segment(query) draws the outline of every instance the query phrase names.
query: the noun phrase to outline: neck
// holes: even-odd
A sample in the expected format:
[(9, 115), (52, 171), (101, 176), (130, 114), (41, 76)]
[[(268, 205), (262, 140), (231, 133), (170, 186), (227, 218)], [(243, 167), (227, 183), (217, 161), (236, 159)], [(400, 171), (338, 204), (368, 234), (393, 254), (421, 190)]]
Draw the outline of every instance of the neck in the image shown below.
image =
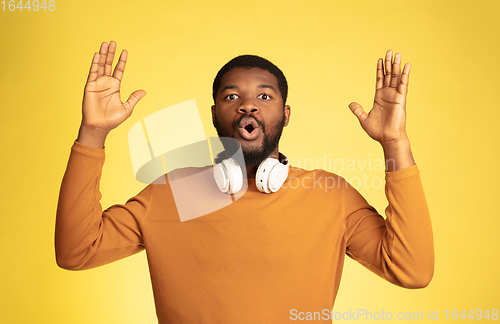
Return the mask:
[[(248, 179), (254, 179), (256, 175), (259, 165), (246, 165), (247, 180)], [(267, 157), (270, 158), (274, 158), (279, 160), (279, 149), (277, 146), (276, 149)]]

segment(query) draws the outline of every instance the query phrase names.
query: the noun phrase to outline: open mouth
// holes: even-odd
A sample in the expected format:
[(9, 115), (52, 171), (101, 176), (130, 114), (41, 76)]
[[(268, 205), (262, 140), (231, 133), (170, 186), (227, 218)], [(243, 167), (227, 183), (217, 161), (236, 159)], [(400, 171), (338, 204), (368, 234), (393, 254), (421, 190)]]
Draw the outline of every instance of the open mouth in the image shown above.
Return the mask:
[(254, 118), (253, 118), (248, 117), (244, 118), (239, 122), (238, 129), (242, 137), (247, 140), (254, 140), (258, 135), (260, 130), (259, 126), (257, 122)]
[(251, 124), (247, 124), (244, 128), (248, 133), (253, 133), (251, 132), (255, 129), (253, 125)]

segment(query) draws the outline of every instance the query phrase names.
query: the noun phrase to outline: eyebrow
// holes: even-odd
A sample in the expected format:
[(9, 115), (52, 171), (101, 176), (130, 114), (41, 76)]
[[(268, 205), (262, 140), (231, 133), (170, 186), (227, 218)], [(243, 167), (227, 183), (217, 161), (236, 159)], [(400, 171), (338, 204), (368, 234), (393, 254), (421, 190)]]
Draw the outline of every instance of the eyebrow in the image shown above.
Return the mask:
[(258, 88), (268, 88), (272, 90), (276, 93), (277, 93), (276, 89), (271, 85), (266, 84), (262, 84), (257, 87)]
[[(267, 84), (261, 84), (256, 87), (258, 88), (267, 88), (272, 90), (276, 93), (278, 93), (275, 88), (271, 85)], [(225, 90), (232, 89), (238, 89), (238, 86), (234, 85), (227, 85), (229, 86), (225, 86), (221, 91), (221, 93), (225, 91)]]

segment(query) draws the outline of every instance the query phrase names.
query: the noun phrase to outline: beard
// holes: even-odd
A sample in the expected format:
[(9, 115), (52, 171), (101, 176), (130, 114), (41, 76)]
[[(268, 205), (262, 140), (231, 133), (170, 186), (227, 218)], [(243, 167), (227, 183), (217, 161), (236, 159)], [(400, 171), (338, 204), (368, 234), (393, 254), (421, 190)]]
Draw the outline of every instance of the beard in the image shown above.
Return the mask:
[[(220, 138), (226, 152), (230, 156), (234, 156), (238, 149), (241, 147), (246, 166), (259, 166), (264, 160), (270, 156), (273, 151), (277, 148), (285, 123), (285, 115), (283, 112), (283, 118), (272, 125), (267, 130), (265, 125), (251, 114), (244, 114), (232, 124), (233, 132), (231, 136), (229, 131), (220, 126), (217, 121), (217, 117), (215, 116), (214, 125)], [(261, 146), (243, 146), (236, 140), (234, 140), (234, 136), (238, 130), (238, 126), (241, 120), (246, 117), (249, 117), (254, 119), (260, 127), (263, 134), (263, 140)], [(228, 140), (224, 140), (224, 138), (228, 138)]]

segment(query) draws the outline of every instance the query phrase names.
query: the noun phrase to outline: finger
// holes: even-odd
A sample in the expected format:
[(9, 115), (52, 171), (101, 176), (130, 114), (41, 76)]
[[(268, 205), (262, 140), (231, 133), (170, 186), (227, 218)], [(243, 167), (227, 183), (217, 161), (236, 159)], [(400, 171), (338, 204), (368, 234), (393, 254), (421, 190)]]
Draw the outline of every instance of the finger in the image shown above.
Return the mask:
[(409, 75), (411, 66), (410, 63), (406, 63), (403, 69), (403, 74), (402, 72), (401, 80), (398, 87), (398, 92), (401, 94), (406, 95), (408, 90), (409, 79)]
[(99, 53), (95, 53), (93, 57), (93, 58), (90, 70), (87, 81), (87, 83), (95, 81), (97, 78), (99, 63), (100, 58), (100, 54)]
[(123, 50), (121, 53), (119, 60), (115, 68), (113, 73), (113, 77), (121, 81), (125, 69), (126, 63), (127, 58), (128, 54), (126, 50)]
[(353, 102), (348, 106), (353, 113), (358, 119), (362, 126), (365, 120), (368, 116), (367, 114), (359, 103)]
[(392, 50), (388, 50), (385, 57), (385, 70), (384, 87), (390, 87), (392, 68)]
[(380, 58), (377, 63), (377, 67), (376, 82), (376, 90), (378, 90), (382, 88), (383, 86), (384, 75), (383, 74), (383, 60), (384, 59)]
[(100, 53), (100, 59), (99, 63), (98, 76), (99, 77), (104, 75), (105, 65), (108, 47), (108, 44), (105, 42), (104, 41), (101, 45), (99, 55)]
[(124, 104), (127, 109), (131, 115), (133, 109), (138, 102), (146, 95), (146, 91), (142, 90), (136, 90), (130, 95), (126, 103)]
[(393, 62), (391, 81), (390, 87), (393, 88), (397, 88), (400, 82), (401, 74), (401, 55), (400, 53), (396, 53), (394, 59), (394, 64)]
[(108, 48), (108, 53), (106, 59), (105, 68), (105, 72), (103, 73), (107, 76), (111, 76), (112, 69), (112, 65), (114, 58), (116, 47), (116, 43), (113, 41), (111, 41)]

